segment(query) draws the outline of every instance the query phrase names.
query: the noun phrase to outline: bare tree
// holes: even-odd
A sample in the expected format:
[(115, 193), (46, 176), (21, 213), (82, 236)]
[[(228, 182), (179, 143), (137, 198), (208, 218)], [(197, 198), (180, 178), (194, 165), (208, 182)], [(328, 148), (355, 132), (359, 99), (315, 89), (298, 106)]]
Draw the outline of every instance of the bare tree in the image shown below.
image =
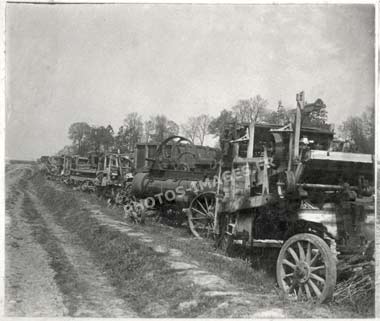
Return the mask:
[(125, 135), (127, 139), (126, 140), (128, 144), (127, 149), (130, 151), (134, 150), (136, 144), (141, 141), (143, 134), (143, 125), (142, 118), (138, 113), (134, 112), (126, 115), (126, 117), (124, 120), (124, 135)]
[(114, 138), (114, 146), (115, 150), (119, 150), (123, 153), (128, 151), (128, 147), (127, 149), (128, 143), (128, 138), (126, 134), (125, 135), (125, 130), (124, 126), (120, 126), (118, 131)]
[(196, 117), (190, 117), (186, 123), (182, 125), (181, 126), (182, 131), (184, 136), (189, 139), (194, 143), (199, 142), (200, 145), (203, 145), (204, 143), (205, 136), (209, 133), (209, 126), (211, 121), (211, 117), (205, 114), (203, 114)]
[(155, 125), (154, 124), (154, 118), (151, 117), (151, 119), (147, 121), (144, 122), (144, 140), (147, 144), (149, 142), (154, 134)]
[(239, 122), (248, 122), (255, 121), (259, 120), (261, 115), (263, 115), (268, 104), (268, 102), (259, 95), (254, 96), (256, 97), (243, 100), (239, 100), (237, 104), (232, 109)]
[(181, 130), (184, 136), (189, 139), (192, 143), (195, 143), (195, 141), (197, 134), (198, 129), (197, 118), (195, 117), (190, 117), (187, 122), (187, 123), (181, 125)]
[(283, 106), (281, 101), (278, 101), (278, 106), (276, 111), (262, 113), (262, 120), (263, 120), (271, 124), (284, 125), (285, 125), (291, 122), (292, 115), (291, 117), (291, 115), (292, 111), (290, 110), (285, 109), (285, 107)]
[(197, 125), (196, 137), (198, 138), (200, 145), (202, 145), (203, 147), (205, 137), (208, 133), (209, 127), (211, 120), (210, 116), (209, 116), (205, 114), (199, 115), (201, 116), (196, 117)]

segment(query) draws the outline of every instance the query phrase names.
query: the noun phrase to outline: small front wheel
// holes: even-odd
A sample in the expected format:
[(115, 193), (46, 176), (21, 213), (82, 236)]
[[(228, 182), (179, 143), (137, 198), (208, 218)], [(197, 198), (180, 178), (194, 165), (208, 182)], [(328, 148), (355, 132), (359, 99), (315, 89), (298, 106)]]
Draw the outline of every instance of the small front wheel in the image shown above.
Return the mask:
[(316, 301), (322, 303), (331, 299), (335, 288), (337, 275), (335, 258), (327, 243), (321, 238), (313, 234), (305, 233), (292, 236), (285, 242), (280, 251), (277, 261), (277, 281), (281, 289), (287, 294), (296, 298), (301, 301), (305, 300)]

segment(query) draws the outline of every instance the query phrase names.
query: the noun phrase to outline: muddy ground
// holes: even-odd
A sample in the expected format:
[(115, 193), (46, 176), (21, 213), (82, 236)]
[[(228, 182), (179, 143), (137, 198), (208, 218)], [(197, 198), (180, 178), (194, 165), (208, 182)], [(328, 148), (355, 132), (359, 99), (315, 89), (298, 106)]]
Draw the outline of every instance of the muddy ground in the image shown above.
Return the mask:
[(346, 318), (367, 316), (354, 311), (351, 306), (339, 306), (333, 303), (322, 305), (290, 301), (278, 291), (273, 270), (273, 262), (262, 260), (267, 268), (253, 267), (251, 262), (236, 258), (229, 258), (214, 249), (212, 243), (194, 239), (185, 228), (175, 228), (149, 220), (145, 226), (133, 224), (126, 219), (121, 208), (112, 209), (94, 195), (78, 192), (56, 182), (48, 181), (40, 174), (36, 165), (28, 164), (8, 164), (6, 168), (6, 251), (5, 310), (6, 316), (32, 316), (37, 317), (58, 316), (111, 317), (196, 317), (295, 318)]

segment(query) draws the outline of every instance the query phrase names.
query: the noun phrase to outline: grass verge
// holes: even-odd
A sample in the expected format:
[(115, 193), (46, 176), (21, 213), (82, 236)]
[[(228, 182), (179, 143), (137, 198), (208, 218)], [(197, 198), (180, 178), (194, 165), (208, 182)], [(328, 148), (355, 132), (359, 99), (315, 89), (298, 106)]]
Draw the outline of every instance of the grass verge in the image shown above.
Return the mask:
[(191, 284), (182, 282), (164, 260), (162, 255), (143, 245), (135, 239), (108, 226), (100, 223), (85, 209), (81, 208), (73, 192), (68, 191), (64, 193), (56, 191), (45, 184), (43, 177), (37, 176), (32, 179), (36, 192), (53, 215), (57, 223), (61, 225), (66, 229), (78, 235), (92, 255), (94, 259), (106, 274), (120, 296), (127, 301), (140, 317), (195, 317), (215, 305), (217, 298), (208, 298), (195, 306), (187, 305), (185, 309), (181, 303), (195, 301), (200, 295), (199, 290)]

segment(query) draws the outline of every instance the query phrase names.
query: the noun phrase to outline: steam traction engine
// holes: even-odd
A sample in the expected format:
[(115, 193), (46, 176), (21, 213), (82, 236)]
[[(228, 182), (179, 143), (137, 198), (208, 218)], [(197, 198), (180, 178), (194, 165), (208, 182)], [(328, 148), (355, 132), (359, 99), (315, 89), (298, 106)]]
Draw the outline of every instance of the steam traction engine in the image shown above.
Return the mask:
[[(372, 188), (374, 172), (372, 155), (356, 154), (330, 151), (329, 147), (333, 138), (333, 133), (329, 128), (323, 129), (302, 126), (302, 116), (325, 106), (320, 99), (313, 104), (305, 105), (303, 92), (297, 95), (297, 105), (294, 122), (283, 127), (255, 124), (235, 124), (226, 129), (221, 141), (223, 162), (218, 177), (219, 182), (214, 206), (205, 214), (205, 206), (210, 199), (205, 200), (193, 199), (192, 205), (189, 209), (189, 223), (199, 236), (212, 227), (217, 237), (217, 244), (224, 247), (227, 251), (234, 246), (254, 248), (279, 248), (276, 271), (278, 284), (283, 291), (299, 299), (325, 301), (332, 297), (337, 277), (337, 258), (344, 254), (361, 253), (371, 248), (374, 237), (373, 192)], [(225, 170), (229, 170), (229, 175), (221, 174)]]
[[(139, 144), (136, 149), (136, 164), (137, 172), (134, 176), (132, 186), (132, 195), (136, 198), (142, 200), (144, 208), (159, 210), (159, 218), (166, 218), (170, 222), (180, 225), (186, 220), (186, 214), (183, 209), (188, 208), (193, 198), (198, 194), (202, 187), (198, 185), (207, 178), (211, 178), (215, 176), (217, 165), (216, 161), (217, 155), (217, 151), (213, 148), (195, 145), (189, 140), (181, 136), (171, 136), (158, 145), (152, 144)], [(207, 194), (203, 196), (209, 197), (215, 201), (215, 193)]]

